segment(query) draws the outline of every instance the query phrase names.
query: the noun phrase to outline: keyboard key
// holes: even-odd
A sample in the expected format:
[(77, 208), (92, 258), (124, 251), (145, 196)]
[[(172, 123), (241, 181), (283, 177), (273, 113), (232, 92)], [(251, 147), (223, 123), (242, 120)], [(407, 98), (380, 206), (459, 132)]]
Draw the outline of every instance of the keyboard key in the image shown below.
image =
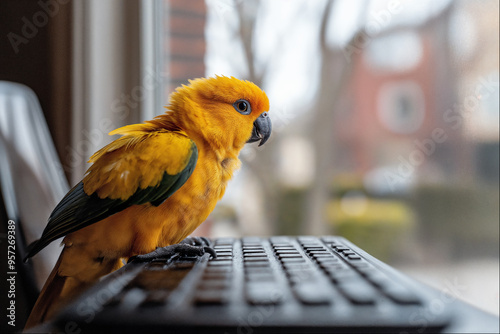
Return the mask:
[(232, 257), (233, 253), (232, 255), (232, 252), (229, 252), (226, 251), (222, 252), (216, 252), (217, 256), (218, 257), (222, 257), (226, 256), (228, 257)]
[(297, 250), (293, 249), (294, 250), (290, 249), (285, 249), (287, 250), (276, 250), (275, 253), (278, 254), (294, 254), (298, 255), (300, 254)]
[(217, 258), (210, 258), (210, 259), (208, 263), (212, 262), (225, 261), (229, 261), (233, 262), (234, 257), (232, 255), (228, 256), (229, 255), (219, 256), (218, 254)]
[(270, 276), (275, 277), (273, 272), (271, 268), (269, 267), (246, 267), (245, 270), (245, 275), (248, 279), (246, 280), (255, 280), (259, 278), (259, 277)]
[(336, 261), (336, 262), (330, 264), (329, 262), (328, 269), (331, 270), (346, 270), (350, 269), (346, 266), (346, 264), (340, 261)]
[(355, 304), (374, 304), (378, 297), (375, 289), (367, 284), (365, 281), (359, 280), (350, 280), (338, 285), (339, 289), (344, 295), (348, 299)]
[(310, 282), (302, 282), (294, 285), (292, 290), (296, 296), (302, 303), (307, 304), (316, 305), (323, 304), (327, 304), (331, 303), (331, 295), (326, 293), (323, 288), (323, 286), (319, 285), (315, 282), (308, 281)]
[(172, 291), (164, 290), (155, 290), (149, 292), (146, 297), (143, 301), (139, 306), (140, 307), (148, 307), (164, 305), (169, 296), (171, 292)]
[(302, 260), (303, 256), (300, 254), (280, 254), (277, 256), (281, 259), (288, 258), (301, 258)]
[(287, 273), (289, 282), (293, 285), (298, 284), (300, 284), (317, 280), (319, 278), (319, 274), (315, 271), (295, 271), (293, 272), (289, 272)]
[(216, 250), (222, 249), (226, 249), (227, 251), (227, 249), (232, 250), (233, 248), (233, 246), (232, 245), (218, 244), (213, 247)]
[(207, 265), (208, 266), (231, 266), (233, 262), (229, 260), (218, 260), (216, 261), (209, 261)]
[(354, 267), (357, 270), (361, 272), (362, 271), (365, 269), (369, 270), (374, 268), (365, 261), (361, 258), (361, 259), (354, 261), (350, 261), (350, 265)]
[(264, 253), (266, 252), (262, 249), (243, 249), (243, 254), (260, 253)]
[(401, 304), (419, 304), (420, 302), (419, 298), (412, 292), (407, 288), (401, 285), (392, 283), (393, 284), (387, 285), (383, 288), (383, 293), (394, 301)]
[(323, 264), (321, 263), (328, 264), (339, 263), (339, 259), (337, 257), (331, 256), (327, 256), (329, 257), (317, 257), (316, 260), (318, 263)]
[(281, 264), (284, 267), (285, 271), (308, 270), (313, 270), (313, 266), (307, 263), (295, 262), (286, 262)]
[(228, 303), (228, 296), (227, 291), (215, 290), (196, 290), (194, 297), (194, 303), (198, 305), (220, 305)]
[(245, 257), (243, 258), (258, 257), (264, 257), (268, 258), (267, 257), (266, 253), (262, 252), (257, 252), (259, 253), (247, 253), (243, 255)]
[(317, 259), (320, 258), (331, 258), (333, 257), (332, 254), (328, 253), (314, 253), (316, 254), (311, 254), (313, 258)]
[(242, 246), (245, 247), (262, 247), (262, 243), (260, 241), (258, 242), (242, 242)]
[(267, 272), (249, 272), (245, 274), (245, 280), (248, 281), (267, 282), (272, 281), (276, 281), (276, 277), (274, 275), (271, 271)]
[(279, 247), (295, 247), (292, 244), (288, 243), (276, 243), (272, 244), (273, 249), (274, 248)]
[(270, 265), (269, 261), (255, 261), (251, 262), (245, 262), (244, 265), (245, 268), (254, 267), (269, 267)]
[(195, 256), (181, 256), (177, 258), (180, 261), (189, 262), (193, 262), (193, 263), (197, 261), (198, 259), (199, 261), (199, 257)]
[(308, 253), (311, 253), (319, 251), (326, 251), (326, 248), (322, 246), (314, 246), (310, 247), (304, 247)]
[(264, 251), (264, 249), (260, 244), (259, 246), (255, 245), (256, 246), (243, 246), (242, 249), (243, 252), (260, 251)]
[(247, 257), (243, 259), (244, 263), (257, 262), (269, 262), (269, 258), (266, 256), (263, 256), (259, 257)]
[(355, 279), (360, 279), (360, 278), (359, 274), (355, 273), (354, 271), (343, 268), (342, 269), (338, 269), (328, 270), (328, 275), (334, 283), (340, 284), (341, 283), (349, 281)]
[(205, 271), (201, 279), (204, 280), (214, 279), (219, 280), (229, 279), (233, 276), (232, 273), (233, 272), (209, 272)]
[(230, 284), (230, 280), (220, 279), (210, 279), (206, 280), (202, 280), (199, 284), (197, 288), (199, 290), (220, 290), (229, 288)]
[(294, 248), (296, 247), (291, 245), (287, 246), (284, 246), (286, 245), (280, 246), (277, 245), (272, 247), (275, 249), (292, 249), (296, 250), (298, 248)]
[(210, 273), (227, 272), (231, 272), (232, 270), (232, 266), (210, 266), (205, 269), (205, 273)]
[(336, 262), (320, 262), (319, 264), (322, 269), (328, 274), (330, 271), (334, 272), (337, 270), (342, 270), (344, 267), (340, 264)]
[(304, 249), (308, 249), (321, 248), (323, 247), (322, 244), (318, 243), (305, 243), (301, 244)]
[(245, 287), (246, 293), (246, 298), (248, 303), (255, 305), (263, 305), (278, 304), (281, 300), (283, 296), (283, 292), (277, 283), (271, 282), (247, 282)]
[(248, 257), (244, 258), (244, 263), (255, 262), (269, 262), (269, 260), (267, 256), (265, 256), (260, 257)]
[(384, 288), (389, 285), (391, 284), (391, 282), (389, 278), (385, 275), (377, 271), (374, 271), (366, 276), (369, 281), (376, 286), (380, 288)]
[(333, 247), (338, 253), (351, 252), (350, 248), (344, 247), (345, 246), (341, 246), (339, 247)]
[(284, 257), (280, 258), (280, 261), (284, 263), (299, 262), (305, 262), (305, 259), (302, 257)]

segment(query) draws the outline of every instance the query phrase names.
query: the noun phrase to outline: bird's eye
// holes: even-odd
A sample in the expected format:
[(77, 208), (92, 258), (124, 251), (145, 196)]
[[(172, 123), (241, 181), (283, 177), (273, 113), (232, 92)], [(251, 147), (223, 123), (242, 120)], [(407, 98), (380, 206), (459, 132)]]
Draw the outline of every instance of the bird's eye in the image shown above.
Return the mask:
[(233, 105), (235, 109), (235, 110), (244, 115), (247, 115), (251, 113), (251, 106), (249, 102), (245, 100), (241, 99), (239, 100), (237, 100)]

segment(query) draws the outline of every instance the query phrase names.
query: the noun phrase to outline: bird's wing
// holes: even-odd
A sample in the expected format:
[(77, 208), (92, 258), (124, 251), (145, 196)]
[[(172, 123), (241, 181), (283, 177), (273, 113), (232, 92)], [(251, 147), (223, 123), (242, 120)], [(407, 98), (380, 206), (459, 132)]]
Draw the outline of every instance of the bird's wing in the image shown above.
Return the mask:
[(118, 132), (126, 135), (111, 143), (93, 155), (90, 160), (93, 164), (82, 181), (70, 190), (53, 211), (43, 232), (42, 237), (31, 245), (27, 257), (33, 256), (51, 242), (56, 239), (101, 220), (125, 209), (130, 206), (148, 203), (157, 207), (183, 185), (193, 172), (197, 161), (198, 151), (194, 142), (183, 134), (178, 132), (158, 131), (146, 133), (125, 130)]

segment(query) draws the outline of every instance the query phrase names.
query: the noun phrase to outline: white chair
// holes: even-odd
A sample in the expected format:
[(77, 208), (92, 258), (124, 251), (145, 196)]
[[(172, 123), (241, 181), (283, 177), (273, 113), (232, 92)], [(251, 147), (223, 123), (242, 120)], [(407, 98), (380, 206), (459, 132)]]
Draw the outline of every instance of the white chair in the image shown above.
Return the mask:
[(60, 252), (59, 243), (54, 242), (27, 263), (21, 262), (26, 253), (26, 246), (40, 237), (52, 210), (69, 189), (68, 185), (38, 100), (34, 92), (26, 86), (16, 83), (0, 81), (0, 192), (3, 200), (0, 204), (1, 214), (7, 219), (1, 223), (6, 225), (9, 220), (15, 221), (16, 230), (16, 268), (22, 288), (28, 307), (37, 297), (40, 289), (55, 263)]

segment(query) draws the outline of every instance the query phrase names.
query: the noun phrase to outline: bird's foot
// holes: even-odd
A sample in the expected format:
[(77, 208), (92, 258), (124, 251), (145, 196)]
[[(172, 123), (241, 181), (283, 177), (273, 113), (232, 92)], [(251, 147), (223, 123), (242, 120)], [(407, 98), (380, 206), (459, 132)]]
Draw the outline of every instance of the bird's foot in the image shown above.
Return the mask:
[(207, 253), (208, 253), (214, 258), (216, 258), (216, 254), (214, 249), (210, 247), (210, 242), (207, 238), (201, 237), (188, 237), (180, 242), (180, 243), (164, 247), (159, 247), (152, 252), (145, 254), (134, 256), (129, 259), (127, 263), (134, 262), (148, 262), (158, 260), (169, 260), (175, 256), (184, 257), (200, 257)]
[(211, 243), (209, 239), (205, 237), (188, 237), (181, 241), (180, 242), (180, 243), (185, 244), (187, 244), (195, 246), (203, 246), (210, 247), (211, 245)]

